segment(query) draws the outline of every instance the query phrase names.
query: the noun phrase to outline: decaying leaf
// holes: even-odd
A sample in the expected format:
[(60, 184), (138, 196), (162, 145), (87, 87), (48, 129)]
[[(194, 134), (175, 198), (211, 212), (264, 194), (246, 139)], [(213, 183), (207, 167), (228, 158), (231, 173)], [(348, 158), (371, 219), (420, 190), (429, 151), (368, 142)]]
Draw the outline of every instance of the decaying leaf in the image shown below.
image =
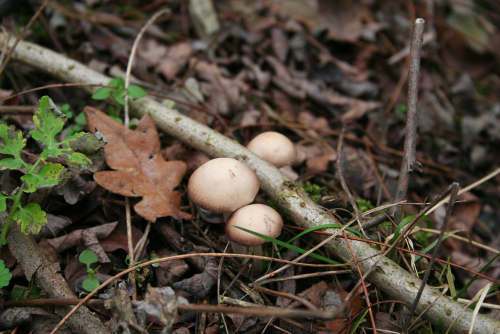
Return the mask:
[(134, 206), (135, 211), (146, 220), (154, 222), (158, 217), (170, 216), (180, 219), (190, 219), (191, 215), (181, 211), (179, 207), (181, 199), (181, 194), (173, 190), (181, 181), (186, 171), (186, 164), (181, 161), (165, 161), (160, 152), (160, 143), (154, 122), (150, 116), (144, 116), (141, 120), (135, 131), (129, 130), (100, 111), (91, 107), (86, 107), (84, 110), (90, 130), (91, 128), (94, 132), (96, 128), (104, 134), (109, 141), (105, 149), (105, 158), (109, 167), (115, 170), (95, 173), (94, 178), (97, 183), (109, 191), (126, 196), (134, 197), (143, 196), (142, 200)]

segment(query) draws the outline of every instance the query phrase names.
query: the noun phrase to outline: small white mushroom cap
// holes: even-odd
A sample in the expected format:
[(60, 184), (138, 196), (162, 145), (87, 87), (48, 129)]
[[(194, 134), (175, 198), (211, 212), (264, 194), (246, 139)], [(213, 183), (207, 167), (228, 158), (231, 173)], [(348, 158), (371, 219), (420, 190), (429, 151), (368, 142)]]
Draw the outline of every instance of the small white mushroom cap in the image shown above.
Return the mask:
[(243, 207), (234, 212), (229, 218), (226, 224), (226, 233), (229, 239), (230, 240), (240, 245), (247, 246), (257, 246), (267, 241), (266, 240), (235, 227), (238, 226), (274, 238), (280, 235), (283, 224), (283, 220), (279, 213), (267, 205), (257, 204), (252, 204)]
[(297, 157), (297, 151), (293, 143), (285, 136), (279, 133), (270, 131), (272, 132), (265, 132), (258, 135), (250, 141), (247, 147), (248, 149), (265, 160), (266, 160), (278, 168), (286, 166), (292, 163)]
[(255, 172), (243, 163), (237, 160), (229, 158), (217, 158), (209, 161), (198, 168), (191, 176), (188, 183), (188, 195), (194, 203), (203, 209), (215, 213), (230, 213), (245, 205), (251, 203), (254, 199), (260, 188), (260, 182)]

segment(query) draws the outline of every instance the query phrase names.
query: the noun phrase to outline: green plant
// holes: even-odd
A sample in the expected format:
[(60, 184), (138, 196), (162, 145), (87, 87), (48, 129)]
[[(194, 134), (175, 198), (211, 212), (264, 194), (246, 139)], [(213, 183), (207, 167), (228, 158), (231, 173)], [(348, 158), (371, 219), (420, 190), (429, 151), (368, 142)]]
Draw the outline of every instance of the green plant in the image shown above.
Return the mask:
[(83, 287), (86, 291), (91, 292), (95, 290), (100, 284), (98, 280), (93, 277), (95, 273), (101, 266), (98, 266), (94, 269), (90, 268), (91, 264), (96, 263), (98, 259), (96, 254), (89, 250), (84, 250), (79, 257), (79, 261), (87, 266), (87, 272), (89, 276), (83, 283)]
[(47, 161), (56, 158), (62, 161), (71, 169), (80, 171), (92, 169), (92, 160), (88, 158), (103, 148), (105, 138), (98, 139), (95, 135), (82, 132), (76, 133), (59, 142), (55, 140), (67, 120), (66, 116), (59, 110), (48, 96), (44, 96), (40, 100), (38, 109), (34, 113), (33, 119), (38, 129), (29, 132), (33, 138), (42, 144), (44, 148), (39, 157), (33, 164), (26, 163), (21, 156), (21, 151), (26, 145), (27, 139), (23, 138), (23, 133), (12, 125), (0, 124), (0, 153), (14, 157), (0, 160), (0, 170), (8, 169), (25, 171), (25, 175), (21, 177), (21, 184), (15, 195), (5, 195), (0, 192), (0, 212), (6, 210), (8, 201), (12, 202), (10, 211), (0, 235), (0, 246), (6, 244), (6, 235), (12, 221), (16, 222), (21, 225), (21, 231), (26, 234), (39, 232), (42, 226), (47, 223), (46, 214), (37, 203), (21, 204), (22, 194), (27, 193), (32, 193), (41, 188), (47, 189), (66, 182), (70, 176), (70, 172), (61, 164)]
[(6, 268), (3, 260), (0, 260), (0, 288), (2, 288), (9, 285), (10, 280), (12, 277), (12, 275), (8, 269), (9, 268)]
[(11, 295), (12, 299), (19, 300), (31, 299), (35, 299), (39, 298), (41, 294), (41, 290), (35, 285), (35, 281), (33, 277), (29, 283), (28, 287), (19, 286), (15, 286), (12, 290)]
[(365, 212), (370, 210), (373, 209), (374, 209), (374, 207), (369, 200), (361, 199), (356, 199), (356, 203), (357, 203), (359, 208), (361, 212)]
[(91, 98), (98, 100), (102, 100), (107, 98), (112, 95), (116, 102), (121, 105), (125, 105), (124, 96), (128, 94), (131, 98), (141, 98), (147, 95), (145, 91), (140, 87), (135, 85), (131, 85), (126, 91), (125, 86), (125, 82), (122, 77), (111, 79), (107, 86), (115, 87), (113, 88), (103, 87), (95, 91)]
[(311, 200), (315, 201), (321, 198), (321, 192), (327, 191), (327, 187), (317, 185), (312, 183), (308, 181), (307, 180), (305, 184), (301, 185), (304, 190), (305, 191), (310, 195), (311, 199)]

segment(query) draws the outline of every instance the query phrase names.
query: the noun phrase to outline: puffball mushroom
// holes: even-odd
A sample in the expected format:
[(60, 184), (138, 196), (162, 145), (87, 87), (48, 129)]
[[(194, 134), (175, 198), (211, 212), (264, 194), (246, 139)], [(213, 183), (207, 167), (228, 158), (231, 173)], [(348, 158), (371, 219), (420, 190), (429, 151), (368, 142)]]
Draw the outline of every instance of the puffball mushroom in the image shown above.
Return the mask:
[(259, 190), (260, 184), (258, 177), (253, 170), (243, 163), (237, 160), (229, 158), (217, 158), (209, 161), (198, 168), (191, 176), (188, 182), (188, 194), (192, 201), (201, 209), (214, 213), (222, 213), (228, 215), (239, 208), (252, 202)]
[(248, 149), (265, 160), (266, 160), (278, 168), (286, 166), (292, 163), (297, 157), (297, 151), (293, 143), (285, 136), (279, 133), (270, 131), (259, 134), (248, 143), (247, 148)]
[[(261, 204), (252, 204), (243, 207), (234, 212), (229, 218), (226, 223), (226, 234), (231, 241), (242, 246), (254, 246), (254, 255), (262, 255), (262, 245), (266, 240), (238, 228), (239, 227), (274, 238), (280, 235), (283, 226), (283, 222), (282, 218), (278, 212), (269, 206)], [(252, 276), (256, 276), (260, 273), (261, 265), (261, 260), (255, 259), (253, 263)]]

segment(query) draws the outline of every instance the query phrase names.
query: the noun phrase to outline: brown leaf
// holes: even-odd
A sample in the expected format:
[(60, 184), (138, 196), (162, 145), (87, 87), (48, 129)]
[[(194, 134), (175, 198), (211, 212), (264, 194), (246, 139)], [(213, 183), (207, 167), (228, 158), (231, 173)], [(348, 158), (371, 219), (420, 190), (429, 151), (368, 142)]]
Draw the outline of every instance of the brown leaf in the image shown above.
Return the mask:
[(94, 178), (99, 185), (112, 192), (127, 196), (134, 197), (143, 196), (142, 200), (134, 206), (135, 212), (147, 220), (153, 222), (159, 217), (170, 216), (180, 219), (190, 219), (191, 215), (180, 210), (181, 194), (172, 190), (180, 183), (186, 171), (186, 164), (181, 161), (165, 161), (160, 151), (160, 143), (154, 122), (151, 117), (147, 115), (142, 118), (135, 131), (129, 130), (100, 111), (89, 106), (84, 109), (89, 128), (95, 131), (96, 128), (104, 134), (109, 141), (105, 149), (105, 158), (108, 166), (117, 171), (106, 171), (95, 173)]

